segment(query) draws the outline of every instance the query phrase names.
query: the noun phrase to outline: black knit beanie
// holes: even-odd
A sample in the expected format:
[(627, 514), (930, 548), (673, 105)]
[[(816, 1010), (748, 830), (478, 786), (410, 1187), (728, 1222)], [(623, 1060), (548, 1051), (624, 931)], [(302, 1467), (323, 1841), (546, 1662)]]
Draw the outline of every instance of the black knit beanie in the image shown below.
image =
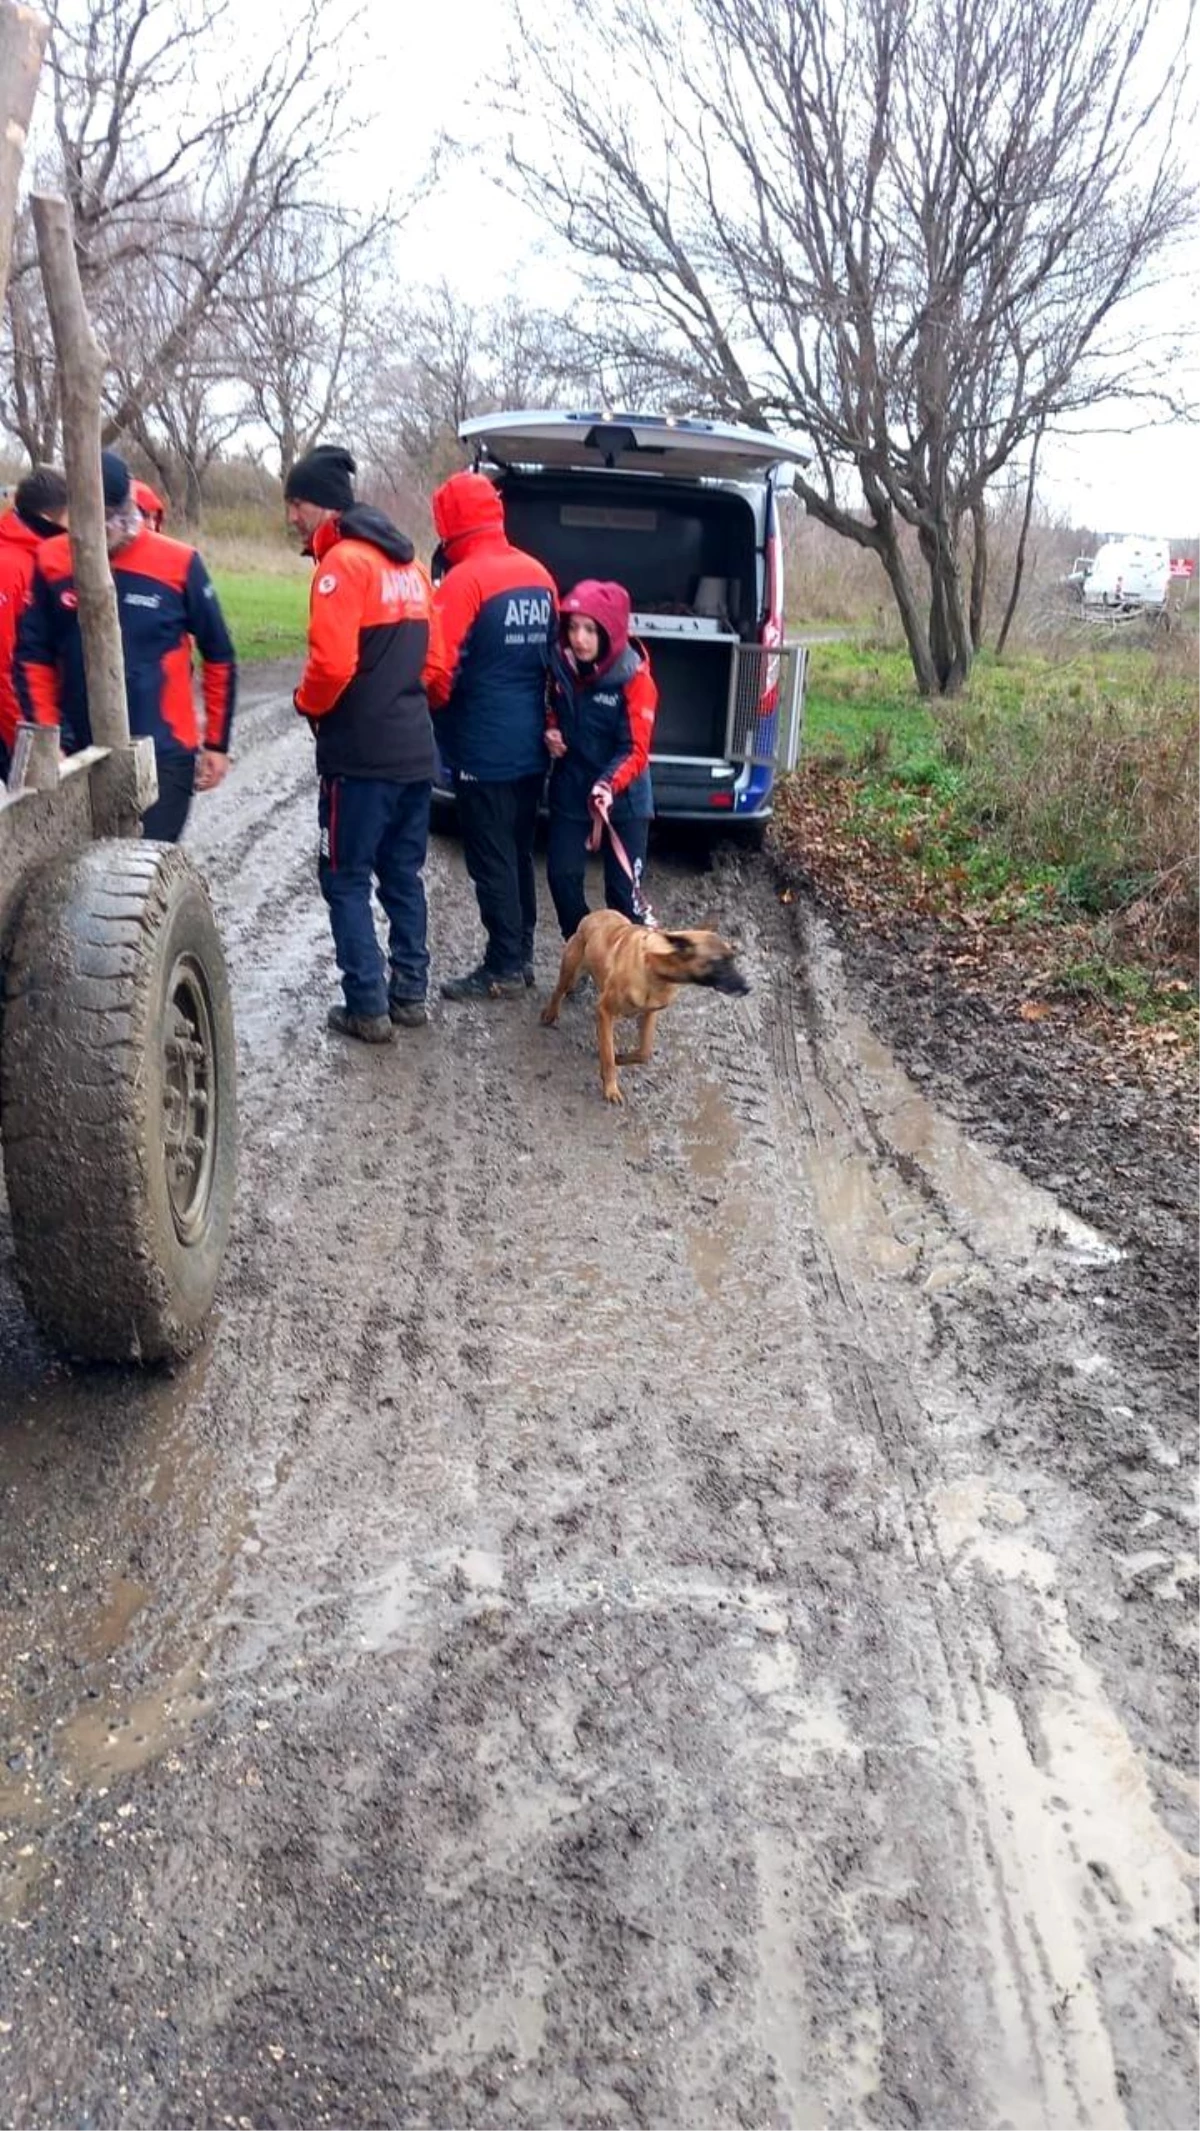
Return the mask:
[(287, 475), (284, 490), (285, 498), (290, 501), (304, 501), (339, 512), (350, 509), (354, 502), (353, 476), (356, 472), (356, 462), (347, 449), (337, 446), (318, 446), (295, 462)]
[(126, 505), (130, 498), (131, 478), (125, 461), (117, 454), (109, 450), (101, 450), (101, 461), (103, 498), (106, 511), (119, 511)]

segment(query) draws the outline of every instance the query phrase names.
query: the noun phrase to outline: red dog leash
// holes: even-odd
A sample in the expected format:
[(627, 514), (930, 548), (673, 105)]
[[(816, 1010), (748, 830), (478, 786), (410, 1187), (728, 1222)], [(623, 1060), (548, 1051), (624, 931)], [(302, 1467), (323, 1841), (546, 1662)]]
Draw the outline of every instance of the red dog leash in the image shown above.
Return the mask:
[(631, 861), (625, 845), (613, 825), (606, 808), (597, 802), (593, 794), (589, 800), (592, 822), (587, 841), (587, 849), (596, 853), (600, 848), (604, 832), (607, 831), (615, 858), (630, 883), (631, 902), (637, 921), (646, 929), (658, 929), (657, 921), (649, 903), (643, 896), (641, 888), (641, 862)]

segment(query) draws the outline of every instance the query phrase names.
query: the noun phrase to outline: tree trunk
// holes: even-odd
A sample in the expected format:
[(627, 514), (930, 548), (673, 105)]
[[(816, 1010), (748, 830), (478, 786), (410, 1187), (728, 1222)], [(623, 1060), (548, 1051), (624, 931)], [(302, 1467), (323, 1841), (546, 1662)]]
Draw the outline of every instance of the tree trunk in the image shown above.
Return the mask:
[(12, 0), (0, 0), (0, 306), (7, 289), (16, 214), (16, 201), (28, 125), (33, 109), (48, 25), (28, 7), (12, 4)]
[(194, 455), (185, 452), (183, 460), (184, 484), (183, 514), (186, 525), (191, 529), (198, 529), (203, 513), (203, 496), (201, 478)]
[(970, 641), (973, 654), (977, 653), (982, 645), (989, 561), (988, 532), (986, 505), (981, 497), (972, 504), (973, 548), (969, 600)]
[(69, 499), (69, 531), (83, 651), (90, 724), (97, 745), (127, 749), (130, 737), (117, 601), (107, 552), (100, 458), (100, 395), (104, 364), (84, 304), (66, 200), (50, 195), (33, 195), (31, 206), (59, 373), (65, 469)]
[(878, 551), (899, 611), (909, 653), (920, 694), (926, 697), (938, 693), (938, 679), (927, 631), (916, 595), (891, 522), (879, 525)]
[(1027, 541), (1034, 499), (1038, 454), (1044, 430), (1039, 428), (1033, 442), (1022, 520), (1014, 564), (1012, 586), (997, 640), (996, 651), (998, 657), (1003, 655), (1011, 625), (1016, 613), (1023, 581)]
[(922, 528), (918, 542), (930, 575), (929, 647), (935, 678), (935, 693), (952, 697), (960, 693), (971, 671), (972, 655), (966, 615), (963, 606), (961, 579), (953, 539), (944, 521)]

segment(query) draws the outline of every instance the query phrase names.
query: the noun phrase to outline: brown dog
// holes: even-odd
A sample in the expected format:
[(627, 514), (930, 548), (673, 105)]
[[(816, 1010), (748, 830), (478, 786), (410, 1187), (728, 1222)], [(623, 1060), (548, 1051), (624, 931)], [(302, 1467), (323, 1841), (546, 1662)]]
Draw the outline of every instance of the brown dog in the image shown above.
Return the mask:
[[(596, 1021), (603, 1093), (607, 1102), (622, 1103), (616, 1067), (650, 1060), (657, 1014), (671, 1004), (680, 985), (697, 984), (739, 996), (750, 989), (736, 963), (734, 949), (715, 932), (707, 930), (660, 931), (633, 924), (619, 912), (604, 910), (586, 916), (564, 948), (556, 988), (540, 1017), (544, 1026), (556, 1025), (563, 998), (572, 992), (583, 969), (593, 977), (597, 992)], [(614, 1022), (633, 1017), (640, 1023), (637, 1049), (615, 1054)]]

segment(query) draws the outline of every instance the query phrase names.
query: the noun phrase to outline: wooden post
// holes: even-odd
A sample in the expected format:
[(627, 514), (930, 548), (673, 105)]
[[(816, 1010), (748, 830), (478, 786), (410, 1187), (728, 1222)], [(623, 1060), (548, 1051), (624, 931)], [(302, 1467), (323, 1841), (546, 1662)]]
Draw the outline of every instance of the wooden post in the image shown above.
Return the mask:
[(48, 32), (47, 25), (34, 11), (11, 0), (0, 0), (0, 307), (7, 291), (19, 182), (29, 122), (33, 108), (43, 51)]
[(91, 327), (82, 292), (68, 204), (58, 195), (36, 194), (31, 201), (40, 264), (56, 356), (63, 427), (64, 460), (69, 500), (69, 528), (86, 678), (89, 717), (94, 743), (112, 749), (129, 748), (129, 729), (122, 644), (115, 591), (107, 552), (100, 458), (100, 407), (104, 357)]

